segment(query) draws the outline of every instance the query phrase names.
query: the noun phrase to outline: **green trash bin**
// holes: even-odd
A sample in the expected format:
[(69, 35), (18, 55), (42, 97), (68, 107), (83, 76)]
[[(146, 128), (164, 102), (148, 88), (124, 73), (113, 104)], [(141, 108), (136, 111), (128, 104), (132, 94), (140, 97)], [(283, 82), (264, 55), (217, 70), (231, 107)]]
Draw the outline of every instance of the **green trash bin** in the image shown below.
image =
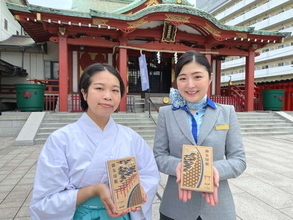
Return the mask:
[(262, 93), (262, 99), (263, 109), (266, 110), (279, 111), (282, 109), (283, 103), (284, 94), (284, 90), (263, 90)]
[(17, 101), (17, 106), (20, 111), (42, 111), (44, 106), (44, 95), (45, 85), (41, 84), (15, 84), (16, 95)]

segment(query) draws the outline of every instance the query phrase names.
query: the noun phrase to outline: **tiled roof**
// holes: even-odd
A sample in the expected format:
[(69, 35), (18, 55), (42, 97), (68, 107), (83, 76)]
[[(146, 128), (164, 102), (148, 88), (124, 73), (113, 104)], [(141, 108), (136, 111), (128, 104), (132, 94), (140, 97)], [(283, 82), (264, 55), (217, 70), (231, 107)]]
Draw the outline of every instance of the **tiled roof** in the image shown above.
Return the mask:
[[(288, 32), (269, 31), (261, 30), (256, 30), (252, 27), (242, 26), (231, 26), (225, 25), (220, 22), (214, 17), (208, 13), (204, 11), (197, 9), (186, 3), (187, 0), (182, 0), (182, 4), (176, 4), (174, 3), (170, 4), (171, 2), (175, 2), (175, 0), (163, 0), (162, 4), (158, 4), (152, 5), (141, 10), (133, 14), (125, 15), (127, 14), (120, 14), (127, 10), (126, 8), (129, 7), (128, 9), (132, 8), (137, 7), (147, 1), (145, 0), (136, 0), (129, 4), (126, 2), (130, 2), (127, 0), (122, 1), (114, 0), (97, 0), (99, 7), (91, 7), (89, 11), (85, 12), (72, 10), (55, 9), (33, 5), (22, 6), (10, 3), (7, 3), (8, 9), (13, 10), (26, 12), (35, 11), (49, 13), (58, 15), (62, 15), (85, 18), (100, 17), (111, 19), (129, 21), (133, 21), (141, 18), (150, 14), (157, 13), (176, 13), (188, 15), (192, 15), (204, 18), (208, 21), (212, 22), (216, 26), (220, 29), (225, 30), (247, 32), (251, 34), (261, 35), (276, 36), (289, 36), (292, 34)], [(106, 11), (110, 8), (114, 9), (114, 4), (117, 9), (116, 11)], [(83, 0), (75, 0), (75, 2), (81, 1), (82, 2), (86, 2)], [(118, 10), (118, 5), (124, 6)], [(124, 5), (128, 5), (127, 7)]]

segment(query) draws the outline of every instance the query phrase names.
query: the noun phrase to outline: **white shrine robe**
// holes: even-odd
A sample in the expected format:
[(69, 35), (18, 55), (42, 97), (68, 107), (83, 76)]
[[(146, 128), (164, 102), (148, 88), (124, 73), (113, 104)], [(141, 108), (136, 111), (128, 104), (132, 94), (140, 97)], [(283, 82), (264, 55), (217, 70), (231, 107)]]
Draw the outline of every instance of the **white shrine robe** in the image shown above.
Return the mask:
[(33, 220), (69, 220), (73, 218), (76, 209), (77, 189), (100, 183), (104, 183), (108, 182), (108, 178), (106, 164), (107, 160), (133, 156), (136, 157), (141, 184), (147, 195), (147, 201), (142, 207), (141, 211), (131, 213), (131, 220), (139, 220), (144, 219), (151, 220), (152, 212), (152, 203), (155, 196), (160, 179), (160, 175), (154, 158), (152, 150), (143, 139), (143, 138), (130, 128), (115, 123), (112, 117), (102, 131), (91, 118), (84, 112), (76, 122), (59, 129), (51, 134), (43, 147), (38, 160), (32, 198), (30, 206), (30, 213)]

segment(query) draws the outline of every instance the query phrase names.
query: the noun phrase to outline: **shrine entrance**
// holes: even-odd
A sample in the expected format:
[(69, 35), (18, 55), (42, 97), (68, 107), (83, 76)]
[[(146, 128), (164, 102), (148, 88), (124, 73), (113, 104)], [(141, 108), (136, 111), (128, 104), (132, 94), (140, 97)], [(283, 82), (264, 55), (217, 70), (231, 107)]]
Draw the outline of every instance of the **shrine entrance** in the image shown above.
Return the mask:
[[(172, 84), (172, 57), (167, 57), (161, 58), (159, 63), (157, 57), (151, 56), (146, 57), (148, 66), (149, 77), (150, 87), (150, 93), (169, 93), (170, 88)], [(139, 68), (138, 57), (130, 56), (128, 62), (129, 71), (128, 72), (129, 94), (140, 94), (142, 91), (141, 86), (141, 82)]]

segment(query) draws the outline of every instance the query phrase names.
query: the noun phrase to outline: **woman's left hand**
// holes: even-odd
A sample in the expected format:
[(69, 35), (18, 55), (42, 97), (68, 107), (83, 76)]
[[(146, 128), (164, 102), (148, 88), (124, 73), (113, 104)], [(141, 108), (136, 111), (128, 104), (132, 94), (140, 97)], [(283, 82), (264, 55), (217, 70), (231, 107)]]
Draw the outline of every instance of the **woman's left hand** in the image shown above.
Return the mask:
[(122, 216), (129, 212), (129, 210), (127, 210), (119, 212), (116, 211), (116, 207), (111, 197), (109, 186), (106, 184), (97, 184), (91, 187), (94, 189), (96, 195), (100, 196), (101, 200), (103, 203), (108, 214), (111, 218), (117, 218)]
[(212, 193), (204, 192), (202, 194), (203, 197), (205, 197), (206, 202), (212, 206), (215, 206), (218, 202), (218, 194), (219, 180), (220, 178), (218, 170), (214, 167), (213, 168), (213, 175), (214, 179), (213, 177), (214, 183), (214, 191)]

